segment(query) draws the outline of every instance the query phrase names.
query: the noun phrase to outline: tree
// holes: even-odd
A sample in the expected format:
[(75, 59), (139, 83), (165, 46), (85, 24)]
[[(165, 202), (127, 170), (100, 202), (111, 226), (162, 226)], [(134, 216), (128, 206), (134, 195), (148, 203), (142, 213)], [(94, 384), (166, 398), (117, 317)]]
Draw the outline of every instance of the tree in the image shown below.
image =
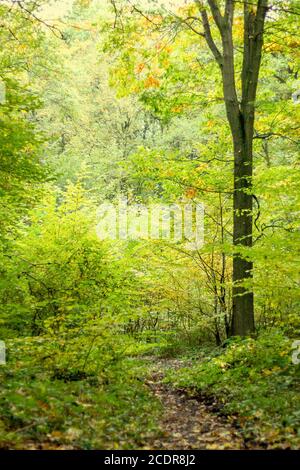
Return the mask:
[[(204, 38), (220, 70), (227, 118), (231, 132), (234, 156), (233, 226), (233, 244), (235, 248), (233, 258), (233, 297), (231, 334), (245, 336), (254, 332), (254, 296), (251, 288), (253, 267), (253, 263), (244, 253), (245, 249), (252, 248), (253, 228), (253, 201), (254, 197), (252, 189), (254, 125), (258, 81), (261, 63), (264, 35), (264, 29), (267, 13), (269, 9), (268, 0), (256, 0), (252, 2), (245, 1), (227, 0), (222, 1), (216, 0), (194, 0), (188, 6), (178, 10), (173, 15), (173, 26), (178, 29), (183, 25), (188, 28), (195, 34)], [(172, 22), (168, 8), (169, 18), (165, 21), (151, 10), (150, 14), (142, 12), (140, 6), (133, 5), (133, 9), (157, 29), (162, 25), (161, 29)], [(233, 32), (234, 22), (243, 15), (243, 41), (235, 38)], [(236, 57), (236, 51), (242, 51), (240, 81), (237, 80), (240, 64)], [(115, 9), (116, 11), (116, 2), (112, 2)], [(132, 1), (126, 3), (132, 5)]]
[(43, 58), (44, 36), (34, 22), (29, 22), (18, 9), (11, 8), (5, 4), (0, 4), (0, 11), (1, 24), (0, 39), (5, 46), (0, 50), (0, 87), (6, 91), (0, 105), (0, 193), (1, 197), (0, 210), (1, 225), (0, 230), (1, 243), (5, 242), (5, 253), (8, 248), (7, 244), (15, 230), (16, 220), (20, 217), (39, 199), (41, 190), (41, 183), (45, 181), (48, 173), (45, 162), (42, 162), (42, 144), (45, 138), (34, 121), (34, 117), (42, 105), (40, 97), (35, 92), (34, 87), (41, 69), (47, 65), (47, 59)]
[[(265, 20), (268, 9), (268, 0), (259, 0), (253, 3), (243, 1), (244, 11), (244, 25), (243, 58), (241, 77), (242, 96), (239, 102), (236, 84), (236, 72), (234, 60), (233, 24), (235, 0), (226, 0), (223, 16), (216, 0), (208, 0), (209, 7), (222, 40), (222, 52), (217, 46), (212, 36), (207, 10), (200, 1), (196, 2), (199, 7), (206, 41), (218, 64), (222, 75), (223, 91), (227, 117), (231, 131), (234, 150), (234, 194), (233, 201), (234, 217), (233, 242), (235, 246), (252, 246), (252, 217), (253, 203), (252, 184), (253, 162), (253, 147), (255, 108), (258, 80), (261, 62)], [(241, 256), (237, 249), (234, 255), (233, 264), (233, 301), (232, 334), (244, 336), (254, 331), (254, 307), (253, 292), (246, 289), (242, 284), (244, 280), (252, 276), (253, 263)]]

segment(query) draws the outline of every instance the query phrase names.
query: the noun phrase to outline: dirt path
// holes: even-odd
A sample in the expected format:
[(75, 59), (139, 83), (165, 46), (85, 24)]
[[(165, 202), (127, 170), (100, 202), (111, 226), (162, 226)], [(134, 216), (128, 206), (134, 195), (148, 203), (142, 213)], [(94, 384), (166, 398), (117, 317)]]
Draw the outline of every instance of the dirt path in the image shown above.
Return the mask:
[(201, 450), (208, 449), (245, 449), (245, 444), (241, 435), (235, 427), (225, 418), (221, 417), (210, 409), (202, 400), (190, 397), (182, 390), (177, 390), (168, 385), (162, 383), (164, 372), (169, 368), (177, 368), (183, 365), (179, 360), (156, 360), (155, 370), (147, 384), (155, 396), (160, 400), (164, 410), (161, 420), (162, 437), (151, 443), (151, 448), (155, 450), (182, 450), (197, 449)]

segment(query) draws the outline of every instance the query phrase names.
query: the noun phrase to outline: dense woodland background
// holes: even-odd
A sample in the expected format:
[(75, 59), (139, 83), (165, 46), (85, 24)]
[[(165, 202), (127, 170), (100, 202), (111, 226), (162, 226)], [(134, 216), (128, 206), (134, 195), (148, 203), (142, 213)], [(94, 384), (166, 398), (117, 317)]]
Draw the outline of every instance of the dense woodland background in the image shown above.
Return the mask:
[[(298, 0), (234, 1), (221, 2), (175, 1), (155, 2), (76, 0), (72, 2), (0, 1), (0, 77), (5, 96), (0, 105), (0, 299), (0, 339), (7, 344), (7, 365), (0, 365), (0, 448), (56, 449), (143, 448), (159, 446), (166, 431), (160, 421), (163, 405), (150, 390), (158, 376), (170, 389), (180, 389), (214, 403), (212, 414), (226, 416), (243, 438), (243, 446), (266, 448), (300, 448), (299, 365), (292, 362), (293, 342), (300, 339), (299, 225), (300, 37), (300, 6)], [(116, 201), (122, 194), (132, 203), (205, 203), (205, 245), (199, 250), (188, 250), (185, 243), (162, 240), (99, 240), (96, 233), (97, 209), (103, 201)], [(227, 54), (218, 63), (203, 31), (205, 15), (210, 25), (211, 38), (218, 51), (226, 51), (226, 38), (232, 38), (237, 116), (255, 115), (251, 157), (254, 178), (236, 175), (235, 133), (224, 100)], [(257, 36), (263, 40), (257, 94), (243, 106), (244, 88), (240, 78), (245, 54), (246, 29), (251, 56)], [(232, 442), (211, 439), (204, 448), (232, 448)], [(265, 13), (263, 32), (255, 36), (259, 8)], [(236, 195), (241, 194), (245, 205), (234, 212)], [(224, 38), (214, 7), (223, 15)], [(236, 260), (242, 268), (237, 277), (232, 274)], [(246, 223), (248, 233), (237, 234), (237, 229)], [(180, 437), (179, 448), (191, 448)], [(233, 30), (230, 37), (230, 6)]]

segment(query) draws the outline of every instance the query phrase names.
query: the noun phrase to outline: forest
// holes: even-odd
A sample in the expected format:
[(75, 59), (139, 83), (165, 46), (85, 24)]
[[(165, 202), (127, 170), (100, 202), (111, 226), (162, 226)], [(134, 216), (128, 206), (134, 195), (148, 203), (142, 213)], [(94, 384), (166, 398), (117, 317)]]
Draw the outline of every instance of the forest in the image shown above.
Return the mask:
[(300, 158), (300, 0), (0, 0), (0, 330), (0, 450), (300, 450)]

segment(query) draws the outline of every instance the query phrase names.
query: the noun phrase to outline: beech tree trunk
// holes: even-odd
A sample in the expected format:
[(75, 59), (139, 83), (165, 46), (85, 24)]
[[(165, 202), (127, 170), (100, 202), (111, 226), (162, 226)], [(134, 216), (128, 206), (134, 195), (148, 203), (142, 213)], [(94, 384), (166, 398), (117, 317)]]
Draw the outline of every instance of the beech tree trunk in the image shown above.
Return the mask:
[(261, 60), (265, 19), (268, 8), (268, 0), (244, 0), (244, 31), (243, 62), (241, 78), (242, 85), (241, 100), (239, 101), (236, 87), (233, 38), (232, 28), (233, 24), (235, 0), (226, 0), (223, 15), (220, 8), (218, 0), (207, 0), (210, 12), (219, 31), (222, 43), (222, 50), (219, 49), (212, 35), (210, 22), (207, 12), (207, 8), (202, 1), (195, 0), (200, 10), (204, 32), (204, 37), (220, 68), (222, 76), (224, 98), (227, 116), (231, 131), (234, 151), (233, 237), (233, 243), (235, 247), (233, 262), (233, 310), (231, 330), (231, 335), (246, 336), (254, 332), (254, 296), (251, 287), (251, 281), (253, 270), (253, 263), (247, 259), (242, 251), (243, 247), (252, 247), (252, 217), (253, 203), (252, 184), (253, 162), (253, 144), (255, 109), (256, 94)]

